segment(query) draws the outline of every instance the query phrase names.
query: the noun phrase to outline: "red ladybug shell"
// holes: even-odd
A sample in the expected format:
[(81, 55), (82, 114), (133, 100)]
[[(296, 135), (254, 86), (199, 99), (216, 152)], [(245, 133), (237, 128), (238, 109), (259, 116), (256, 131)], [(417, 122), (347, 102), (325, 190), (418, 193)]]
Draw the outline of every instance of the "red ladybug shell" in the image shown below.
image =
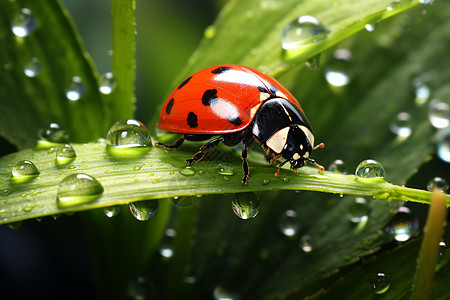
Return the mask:
[(253, 68), (237, 65), (220, 65), (201, 70), (186, 79), (170, 94), (161, 111), (157, 128), (172, 132), (192, 134), (220, 134), (236, 132), (244, 129), (251, 124), (253, 118), (261, 104), (270, 97), (280, 97), (286, 99), (303, 111), (300, 105), (293, 95), (276, 80)]

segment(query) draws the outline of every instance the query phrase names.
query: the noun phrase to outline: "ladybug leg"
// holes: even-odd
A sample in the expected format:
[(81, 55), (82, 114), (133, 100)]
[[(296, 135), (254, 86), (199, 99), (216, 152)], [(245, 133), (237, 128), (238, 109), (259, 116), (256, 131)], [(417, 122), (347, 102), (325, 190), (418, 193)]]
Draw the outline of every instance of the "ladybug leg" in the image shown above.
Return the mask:
[(269, 164), (271, 165), (275, 162), (280, 163), (282, 162), (278, 159), (281, 158), (282, 155), (280, 154), (275, 155), (273, 158), (272, 157), (269, 161)]
[(186, 165), (194, 163), (199, 161), (203, 158), (205, 154), (215, 149), (224, 139), (222, 136), (219, 137), (210, 141), (201, 147), (197, 153), (190, 159), (187, 159), (185, 162)]
[(247, 145), (244, 143), (242, 148), (241, 157), (243, 161), (242, 165), (243, 171), (243, 175), (242, 184), (245, 185), (246, 185), (249, 177), (249, 166), (247, 160)]
[(183, 143), (185, 139), (186, 138), (182, 137), (178, 139), (173, 143), (175, 144), (170, 145), (158, 142), (156, 142), (156, 145), (160, 146), (166, 149), (173, 150), (175, 150), (179, 148)]

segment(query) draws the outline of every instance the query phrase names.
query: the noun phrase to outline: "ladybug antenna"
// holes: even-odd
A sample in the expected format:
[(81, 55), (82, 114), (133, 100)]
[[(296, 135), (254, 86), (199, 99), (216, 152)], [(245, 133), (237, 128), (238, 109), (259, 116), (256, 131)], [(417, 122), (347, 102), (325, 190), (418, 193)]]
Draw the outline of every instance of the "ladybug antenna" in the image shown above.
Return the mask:
[(325, 169), (324, 167), (317, 163), (314, 159), (308, 158), (307, 159), (308, 161), (312, 163), (320, 169), (320, 171), (324, 171)]
[(288, 162), (290, 161), (288, 160), (286, 160), (284, 161), (279, 164), (277, 172), (275, 174), (276, 177), (279, 177), (280, 170), (282, 166)]

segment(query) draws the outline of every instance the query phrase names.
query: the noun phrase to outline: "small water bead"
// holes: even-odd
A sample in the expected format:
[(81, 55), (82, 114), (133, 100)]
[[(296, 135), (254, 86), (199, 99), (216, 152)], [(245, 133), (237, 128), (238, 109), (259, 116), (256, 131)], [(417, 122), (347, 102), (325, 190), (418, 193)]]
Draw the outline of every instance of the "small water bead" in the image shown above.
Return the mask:
[(34, 163), (28, 160), (24, 160), (19, 162), (12, 168), (12, 176), (13, 176), (17, 178), (28, 178), (32, 176), (36, 176), (40, 174), (39, 170), (38, 169)]
[(349, 50), (345, 49), (337, 49), (333, 54), (333, 58), (328, 64), (325, 69), (325, 77), (329, 84), (338, 87), (346, 86), (350, 81), (349, 69), (350, 69), (352, 58), (352, 54)]
[(108, 72), (100, 76), (99, 83), (99, 90), (101, 93), (106, 95), (111, 93), (114, 89), (115, 87), (115, 82), (114, 77), (112, 72)]
[(109, 130), (107, 136), (107, 140), (108, 144), (114, 147), (119, 148), (145, 147), (150, 145), (150, 137), (149, 132), (147, 128), (144, 124), (139, 121), (132, 119), (127, 120), (119, 121), (114, 124)]
[(432, 5), (434, 1), (435, 0), (419, 0), (420, 3), (426, 5)]
[(190, 166), (185, 166), (178, 172), (182, 175), (187, 176), (191, 176), (195, 174), (195, 170)]
[(434, 100), (430, 101), (428, 109), (428, 118), (431, 124), (436, 128), (444, 128), (449, 126), (450, 124), (450, 105), (447, 103), (434, 99)]
[(339, 159), (335, 159), (330, 165), (329, 164), (328, 171), (336, 173), (345, 174), (349, 173), (348, 172), (347, 168), (343, 160)]
[(380, 163), (376, 161), (371, 159), (368, 159), (363, 161), (357, 166), (356, 170), (355, 175), (360, 178), (384, 178), (385, 176), (385, 171), (383, 167)]
[(449, 188), (449, 186), (445, 179), (444, 179), (440, 177), (435, 177), (429, 181), (427, 185), (427, 190), (431, 192), (436, 188), (440, 191), (444, 193), (447, 193)]
[(104, 212), (107, 217), (111, 218), (117, 216), (120, 212), (120, 206), (110, 206), (112, 207), (108, 207), (104, 208)]
[(390, 233), (394, 236), (394, 239), (400, 242), (404, 242), (408, 240), (415, 235), (418, 231), (419, 224), (417, 217), (413, 214), (409, 208), (403, 206), (398, 209), (398, 212), (394, 216), (386, 227), (386, 231)]
[(38, 132), (38, 137), (43, 141), (49, 142), (52, 143), (67, 143), (69, 140), (69, 136), (65, 130), (58, 124), (56, 123), (51, 123), (41, 128)]
[(400, 112), (397, 116), (395, 121), (394, 122), (390, 124), (390, 130), (395, 134), (402, 137), (406, 137), (410, 136), (412, 131), (411, 128), (411, 117), (409, 113), (405, 112)]
[(204, 37), (207, 39), (211, 39), (215, 37), (216, 33), (216, 27), (213, 25), (211, 25), (207, 27), (204, 32)]
[(421, 105), (425, 104), (428, 100), (430, 95), (430, 88), (426, 85), (422, 83), (418, 83), (415, 87), (415, 101), (417, 105)]
[(330, 30), (323, 25), (321, 23), (318, 19), (312, 16), (304, 15), (297, 18), (292, 21), (285, 26), (282, 32), (281, 39), (281, 47), (286, 50), (297, 49), (307, 45), (321, 41), (327, 38), (331, 32)]
[(446, 256), (448, 251), (448, 249), (447, 244), (443, 241), (442, 240), (439, 244), (439, 258), (442, 259), (442, 257)]
[(247, 193), (235, 193), (235, 198), (232, 202), (232, 208), (234, 213), (240, 218), (244, 220), (248, 219), (253, 218), (259, 213), (259, 206), (260, 204), (255, 193), (251, 192)]
[(298, 231), (300, 227), (299, 219), (297, 213), (293, 210), (286, 210), (281, 216), (278, 223), (278, 227), (282, 233), (286, 236), (291, 237), (297, 234)]
[(388, 291), (391, 285), (391, 283), (388, 277), (385, 273), (379, 272), (374, 277), (370, 284), (371, 287), (376, 294), (383, 294)]
[(90, 203), (96, 200), (101, 196), (104, 191), (103, 187), (99, 181), (93, 177), (87, 174), (81, 173), (73, 174), (67, 176), (59, 182), (57, 192), (57, 202), (58, 206), (63, 207), (68, 207), (81, 205), (85, 204)]
[(370, 209), (367, 202), (365, 198), (361, 197), (357, 197), (348, 205), (348, 209), (347, 218), (353, 223), (360, 223), (364, 222), (368, 220), (368, 216), (370, 212)]
[(71, 145), (67, 144), (66, 144), (57, 148), (56, 153), (56, 159), (58, 163), (64, 164), (70, 162), (74, 159), (76, 158), (76, 153), (74, 149)]
[(159, 248), (159, 252), (163, 257), (168, 258), (172, 257), (174, 253), (173, 246), (174, 239), (176, 235), (176, 231), (175, 230), (171, 228), (167, 228), (165, 231), (165, 235), (163, 237)]
[(198, 197), (194, 196), (182, 196), (180, 197), (175, 197), (172, 199), (171, 200), (172, 204), (178, 208), (184, 209), (185, 208), (190, 208), (196, 206), (198, 202)]
[(368, 32), (372, 32), (376, 30), (378, 26), (378, 24), (367, 24), (366, 23), (365, 28)]
[(217, 167), (217, 173), (220, 175), (230, 176), (234, 175), (235, 172), (233, 168), (232, 168), (228, 165), (223, 164), (219, 164)]
[(25, 65), (24, 68), (24, 74), (28, 77), (32, 78), (37, 76), (39, 73), (41, 69), (41, 66), (37, 57), (33, 57), (30, 62)]
[(77, 101), (81, 99), (85, 92), (85, 87), (82, 80), (80, 76), (74, 76), (71, 81), (68, 87), (65, 91), (66, 98), (71, 101)]
[(324, 65), (325, 59), (325, 55), (323, 52), (310, 58), (305, 62), (306, 67), (307, 67), (311, 70), (315, 70), (319, 68)]
[(437, 144), (437, 153), (440, 159), (444, 161), (445, 162), (450, 163), (450, 129), (447, 129), (445, 133), (440, 139)]
[(130, 203), (129, 206), (130, 210), (132, 214), (137, 220), (142, 221), (147, 221), (154, 218), (158, 210), (158, 201), (156, 200), (149, 200), (147, 201), (142, 201)]
[(36, 27), (37, 24), (36, 19), (33, 14), (31, 10), (27, 8), (23, 8), (19, 13), (14, 16), (12, 21), (11, 24), (11, 29), (14, 34), (19, 37), (25, 37), (32, 33)]
[(309, 235), (305, 235), (300, 238), (300, 248), (303, 252), (308, 253), (310, 253), (313, 249), (312, 243), (311, 242), (312, 240), (310, 236)]

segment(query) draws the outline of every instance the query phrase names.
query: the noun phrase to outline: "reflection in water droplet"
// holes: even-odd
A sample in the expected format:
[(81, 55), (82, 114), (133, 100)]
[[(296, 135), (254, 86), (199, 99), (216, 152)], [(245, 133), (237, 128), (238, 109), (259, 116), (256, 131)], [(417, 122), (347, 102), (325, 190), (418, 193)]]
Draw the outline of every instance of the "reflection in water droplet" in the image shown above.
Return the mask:
[(76, 158), (76, 153), (72, 146), (71, 147), (68, 143), (57, 148), (56, 153), (56, 159), (59, 164), (65, 164), (70, 162), (74, 159)]
[(313, 249), (313, 247), (311, 241), (311, 237), (309, 235), (305, 235), (300, 238), (300, 247), (302, 251), (306, 253), (310, 253)]
[(255, 217), (259, 212), (259, 201), (257, 198), (256, 194), (252, 192), (246, 193), (238, 193), (234, 194), (235, 198), (232, 202), (232, 208), (235, 214), (240, 218), (246, 220)]
[(445, 133), (439, 140), (437, 144), (437, 153), (440, 159), (448, 163), (450, 163), (450, 129), (447, 129)]
[(385, 176), (385, 172), (383, 166), (378, 162), (374, 160), (370, 159), (366, 160), (365, 160), (358, 165), (356, 169), (355, 175), (360, 178), (384, 178)]
[(156, 200), (149, 200), (147, 201), (142, 201), (130, 203), (129, 206), (130, 210), (132, 214), (137, 220), (142, 221), (146, 221), (154, 218), (158, 210), (158, 201)]
[(100, 76), (99, 83), (99, 91), (103, 94), (109, 94), (113, 91), (115, 87), (115, 83), (113, 73), (109, 72), (106, 73)]
[(172, 257), (174, 253), (173, 246), (174, 239), (176, 235), (176, 231), (172, 228), (168, 228), (165, 230), (165, 234), (162, 239), (160, 244), (159, 251), (159, 252), (163, 257), (168, 258)]
[(195, 170), (190, 166), (186, 166), (182, 167), (180, 171), (178, 172), (182, 175), (187, 176), (191, 176), (195, 174)]
[(297, 49), (304, 46), (321, 41), (327, 38), (331, 32), (329, 29), (322, 25), (320, 21), (316, 18), (312, 16), (304, 15), (297, 18), (292, 21), (285, 26), (282, 32), (281, 39), (281, 44), (282, 48), (286, 50)]
[(357, 197), (349, 204), (348, 209), (347, 218), (353, 223), (361, 223), (367, 221), (370, 210), (370, 209), (365, 198), (361, 197)]
[(370, 285), (375, 293), (378, 294), (383, 294), (386, 292), (387, 292), (391, 285), (391, 283), (388, 277), (385, 273), (380, 272), (378, 273), (377, 273), (370, 284)]
[(352, 59), (352, 54), (349, 50), (345, 49), (338, 49), (333, 53), (333, 58), (327, 65), (325, 69), (325, 77), (329, 84), (337, 87), (341, 87), (346, 85), (350, 82), (350, 78), (349, 71)]
[(278, 227), (282, 233), (286, 236), (291, 237), (297, 234), (298, 231), (300, 226), (299, 219), (296, 212), (293, 210), (286, 210), (281, 216), (279, 221), (278, 223)]
[(144, 147), (150, 145), (150, 137), (149, 132), (147, 128), (144, 124), (139, 121), (132, 119), (127, 120), (119, 121), (114, 124), (109, 130), (107, 136), (107, 140), (108, 144), (114, 147), (119, 148)]
[(386, 231), (390, 233), (394, 236), (394, 239), (400, 242), (404, 242), (408, 240), (416, 234), (417, 234), (419, 225), (417, 217), (413, 214), (409, 208), (403, 206), (399, 208), (397, 213), (393, 217), (387, 226)]
[(41, 128), (38, 132), (38, 136), (41, 140), (52, 143), (66, 143), (69, 141), (69, 137), (67, 133), (64, 129), (62, 129), (60, 125), (56, 123), (51, 123)]
[(390, 130), (395, 134), (402, 137), (407, 137), (412, 134), (411, 133), (411, 117), (409, 113), (405, 112), (400, 112), (397, 116), (395, 121), (390, 124)]
[(76, 174), (72, 174), (67, 176), (59, 182), (57, 192), (57, 202), (58, 206), (63, 207), (77, 206), (85, 204), (90, 203), (98, 199), (102, 194), (104, 190), (102, 184), (93, 177), (89, 175), (81, 173)]
[(444, 179), (440, 177), (434, 177), (428, 182), (427, 186), (427, 190), (431, 192), (436, 188), (440, 191), (444, 193), (447, 193), (449, 188), (449, 186), (445, 179)]
[(315, 70), (319, 68), (324, 65), (325, 59), (325, 55), (323, 52), (310, 58), (305, 62), (305, 65), (311, 70)]
[(41, 69), (41, 66), (37, 57), (33, 57), (30, 62), (25, 65), (24, 68), (24, 74), (28, 77), (33, 78), (31, 77), (36, 77), (39, 73)]
[(117, 216), (120, 212), (120, 206), (116, 205), (118, 206), (105, 207), (104, 210), (105, 215), (110, 218)]
[(36, 27), (37, 22), (31, 10), (27, 8), (23, 8), (18, 14), (14, 15), (13, 19), (11, 23), (11, 29), (14, 34), (19, 37), (25, 37), (32, 33)]
[(346, 167), (344, 161), (340, 159), (337, 159), (333, 161), (328, 168), (328, 171), (336, 173), (347, 174), (348, 172)]
[(450, 124), (450, 105), (444, 102), (435, 99), (435, 100), (430, 101), (428, 109), (428, 117), (430, 122), (434, 127), (439, 128), (444, 128), (449, 126)]
[(32, 176), (36, 176), (40, 173), (38, 169), (34, 163), (28, 160), (24, 160), (19, 162), (12, 168), (12, 176), (19, 178), (22, 177), (30, 178), (28, 177)]
[(81, 77), (77, 76), (74, 76), (71, 82), (68, 87), (65, 91), (66, 97), (69, 100), (73, 101), (77, 101), (83, 96), (85, 92), (85, 88), (83, 83)]

